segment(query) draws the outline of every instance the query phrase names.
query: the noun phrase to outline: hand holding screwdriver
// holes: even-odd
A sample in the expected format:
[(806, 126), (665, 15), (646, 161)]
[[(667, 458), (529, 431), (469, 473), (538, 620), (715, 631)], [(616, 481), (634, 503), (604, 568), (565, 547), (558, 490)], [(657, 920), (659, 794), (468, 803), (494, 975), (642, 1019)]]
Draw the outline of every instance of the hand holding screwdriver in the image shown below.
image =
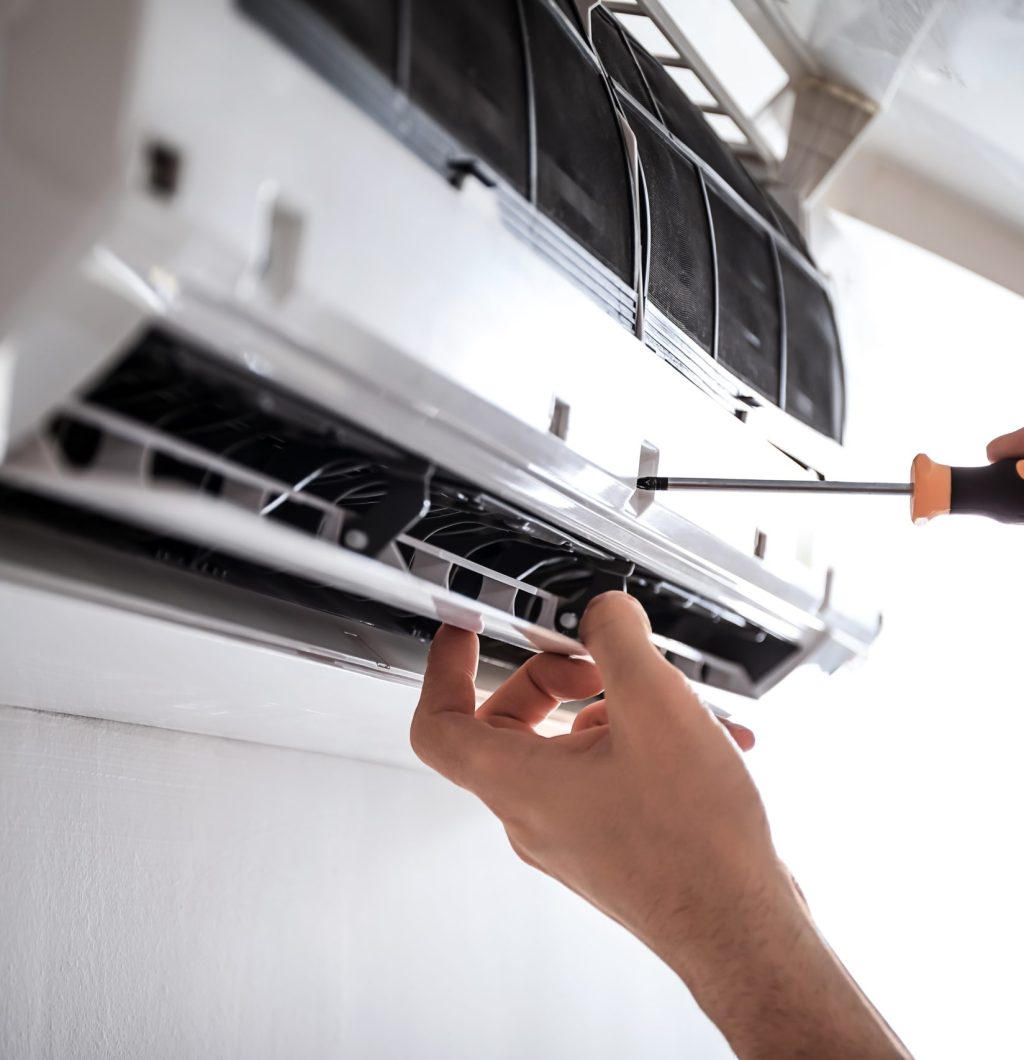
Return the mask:
[(996, 438), (988, 447), (989, 464), (976, 467), (953, 467), (935, 462), (921, 453), (912, 462), (910, 483), (843, 482), (812, 480), (771, 480), (649, 477), (637, 479), (637, 488), (649, 490), (724, 490), (864, 494), (907, 494), (911, 500), (911, 516), (916, 525), (943, 514), (971, 514), (985, 516), (1004, 523), (1024, 524), (1024, 429)]

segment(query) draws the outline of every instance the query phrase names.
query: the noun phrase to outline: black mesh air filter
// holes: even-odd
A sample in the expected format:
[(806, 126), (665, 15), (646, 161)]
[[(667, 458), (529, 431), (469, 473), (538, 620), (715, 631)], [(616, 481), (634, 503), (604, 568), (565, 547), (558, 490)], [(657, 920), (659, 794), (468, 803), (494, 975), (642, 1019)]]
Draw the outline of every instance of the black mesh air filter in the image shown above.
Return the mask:
[(574, 0), (554, 0), (555, 4), (566, 16), (574, 27), (579, 28), (579, 18), (575, 7)]
[(787, 360), (786, 411), (826, 435), (841, 441), (844, 406), (842, 366), (837, 332), (828, 295), (813, 278), (789, 260), (787, 254), (780, 254), (787, 324)]
[(714, 327), (714, 273), (707, 210), (697, 171), (690, 161), (633, 108), (629, 106), (627, 113), (638, 144), (650, 208), (650, 265), (648, 292), (650, 301), (709, 352), (712, 348)]
[(635, 40), (631, 40), (632, 48), (649, 86), (662, 120), (668, 129), (710, 166), (752, 206), (774, 224), (774, 218), (761, 190), (736, 157), (713, 130), (698, 107), (692, 103), (662, 65)]
[(399, 0), (301, 0), (304, 5), (318, 13), (326, 22), (347, 38), (375, 64), (391, 77), (395, 77), (399, 20), (398, 13)]
[(537, 206), (627, 283), (633, 281), (632, 200), (622, 134), (602, 73), (571, 33), (542, 0), (524, 0), (536, 98), (537, 154)]
[(595, 47), (607, 74), (643, 106), (652, 112), (656, 113), (645, 81), (622, 28), (616, 19), (599, 7), (592, 12), (592, 34)]
[(528, 97), (520, 18), (516, 0), (412, 0), (410, 96), (472, 152), (495, 168), (525, 195), (528, 191)]
[(780, 370), (780, 333), (779, 296), (771, 244), (768, 236), (724, 202), (716, 193), (710, 192), (710, 198), (719, 278), (719, 315), (718, 360), (774, 403), (778, 401)]

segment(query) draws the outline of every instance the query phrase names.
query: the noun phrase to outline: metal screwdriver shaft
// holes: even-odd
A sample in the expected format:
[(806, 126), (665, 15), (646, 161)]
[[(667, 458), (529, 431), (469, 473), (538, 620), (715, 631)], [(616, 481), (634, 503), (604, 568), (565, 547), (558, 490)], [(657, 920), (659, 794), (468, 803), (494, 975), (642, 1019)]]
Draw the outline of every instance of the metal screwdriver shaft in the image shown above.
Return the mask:
[(679, 490), (757, 491), (769, 492), (902, 495), (911, 495), (913, 491), (912, 483), (885, 483), (806, 480), (774, 480), (672, 477), (650, 476), (637, 479), (637, 489), (656, 491)]
[(911, 463), (911, 482), (849, 482), (808, 479), (794, 480), (711, 478), (649, 476), (636, 479), (638, 489), (657, 491), (693, 490), (714, 491), (753, 491), (843, 495), (901, 495), (910, 497), (910, 515), (916, 525), (941, 515), (956, 514), (980, 515), (1005, 523), (1024, 524), (1024, 458), (1009, 458), (977, 467), (957, 467), (937, 463), (924, 454), (918, 454)]

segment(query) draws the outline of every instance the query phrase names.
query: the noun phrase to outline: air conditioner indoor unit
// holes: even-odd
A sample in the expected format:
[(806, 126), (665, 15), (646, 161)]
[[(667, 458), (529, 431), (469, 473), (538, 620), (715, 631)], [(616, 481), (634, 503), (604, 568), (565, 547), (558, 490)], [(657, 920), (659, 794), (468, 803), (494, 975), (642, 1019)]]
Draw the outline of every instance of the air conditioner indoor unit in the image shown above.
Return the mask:
[[(877, 613), (846, 591), (825, 542), (767, 501), (638, 493), (635, 478), (656, 473), (793, 477), (831, 474), (839, 466), (844, 408), (842, 364), (828, 291), (794, 224), (747, 173), (660, 64), (604, 9), (547, 0), (102, 0), (29, 0), (1, 16), (0, 247), (1, 430), (0, 591), (10, 658), (0, 689), (6, 702), (367, 754), (340, 681), (373, 679), (349, 700), (419, 681), (428, 640), (440, 620), (480, 631), (487, 686), (536, 649), (570, 651), (585, 602), (608, 588), (627, 588), (648, 608), (658, 644), (711, 697), (758, 697), (804, 663), (832, 670), (865, 650), (877, 632)], [(313, 714), (345, 722), (326, 737)]]

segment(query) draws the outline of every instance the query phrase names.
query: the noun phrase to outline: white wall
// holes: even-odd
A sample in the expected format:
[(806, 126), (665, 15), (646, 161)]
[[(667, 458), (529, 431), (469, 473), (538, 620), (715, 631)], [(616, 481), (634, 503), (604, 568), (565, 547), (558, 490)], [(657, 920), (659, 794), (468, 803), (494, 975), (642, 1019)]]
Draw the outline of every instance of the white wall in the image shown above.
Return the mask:
[(499, 826), (472, 797), (429, 774), (301, 752), (13, 708), (0, 708), (0, 1052), (6, 1060), (121, 1058), (406, 1058), (709, 1057), (732, 1055), (671, 974), (626, 932), (512, 856)]

